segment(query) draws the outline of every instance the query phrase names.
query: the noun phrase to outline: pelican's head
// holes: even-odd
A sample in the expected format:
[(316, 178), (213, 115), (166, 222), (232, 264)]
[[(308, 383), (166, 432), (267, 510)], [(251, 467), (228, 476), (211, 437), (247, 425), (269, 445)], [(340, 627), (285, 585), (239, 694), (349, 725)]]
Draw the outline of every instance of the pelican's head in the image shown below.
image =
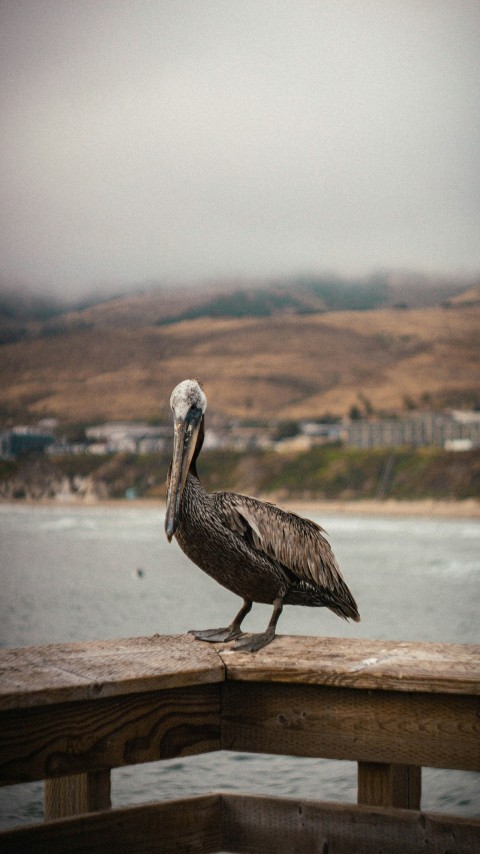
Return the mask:
[(174, 418), (185, 416), (189, 409), (196, 408), (200, 410), (202, 415), (206, 412), (207, 402), (206, 397), (198, 382), (195, 380), (186, 379), (178, 384), (172, 392), (170, 399), (170, 406), (174, 414)]
[(207, 403), (205, 395), (197, 381), (193, 380), (184, 380), (175, 387), (170, 398), (170, 405), (173, 413), (174, 423), (174, 446), (168, 488), (165, 527), (167, 537), (170, 542), (178, 525), (181, 501), (186, 479), (195, 450), (203, 416), (206, 410)]

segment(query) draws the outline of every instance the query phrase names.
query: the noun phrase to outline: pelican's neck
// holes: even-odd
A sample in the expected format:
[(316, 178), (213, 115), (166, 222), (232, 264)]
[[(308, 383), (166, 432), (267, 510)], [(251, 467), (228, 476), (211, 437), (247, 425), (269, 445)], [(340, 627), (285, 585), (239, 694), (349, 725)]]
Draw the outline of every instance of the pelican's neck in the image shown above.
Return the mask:
[(205, 435), (204, 416), (202, 416), (194, 452), (189, 468), (189, 473), (191, 474), (198, 480), (199, 478), (196, 466), (196, 463), (203, 445)]

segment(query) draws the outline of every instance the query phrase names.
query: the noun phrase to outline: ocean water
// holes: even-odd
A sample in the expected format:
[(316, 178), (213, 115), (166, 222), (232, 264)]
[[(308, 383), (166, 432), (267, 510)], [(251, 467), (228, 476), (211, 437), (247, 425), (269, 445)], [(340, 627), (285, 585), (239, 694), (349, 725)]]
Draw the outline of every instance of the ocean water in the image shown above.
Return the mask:
[[(163, 531), (163, 510), (131, 503), (117, 507), (92, 507), (0, 505), (0, 646), (9, 647), (143, 635), (183, 633), (191, 628), (205, 628), (228, 623), (238, 609), (239, 599), (216, 584), (187, 560), (175, 543), (168, 544)], [(325, 609), (286, 607), (277, 628), (281, 634), (321, 635), (419, 641), (480, 642), (480, 524), (476, 520), (435, 518), (357, 516), (325, 513), (317, 520), (325, 527), (346, 580), (357, 601), (362, 618), (359, 624), (346, 624)], [(114, 806), (178, 797), (221, 789), (341, 801), (356, 801), (356, 762), (220, 752), (113, 770), (112, 775), (112, 801)], [(422, 779), (422, 809), (480, 817), (480, 774), (424, 768)], [(0, 827), (10, 826), (43, 819), (43, 782), (0, 789)], [(264, 629), (271, 613), (270, 606), (255, 605), (244, 626), (253, 631)]]

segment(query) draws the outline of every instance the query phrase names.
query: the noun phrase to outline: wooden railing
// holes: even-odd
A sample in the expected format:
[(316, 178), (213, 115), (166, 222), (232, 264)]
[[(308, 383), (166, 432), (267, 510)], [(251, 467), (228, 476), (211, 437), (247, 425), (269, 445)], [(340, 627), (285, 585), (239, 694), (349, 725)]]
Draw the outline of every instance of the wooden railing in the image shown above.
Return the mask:
[[(423, 644), (327, 638), (280, 637), (256, 654), (237, 653), (195, 641), (191, 636), (153, 637), (0, 651), (0, 781), (2, 785), (45, 779), (45, 823), (6, 831), (0, 835), (1, 852), (110, 851), (212, 852), (222, 850), (241, 852), (337, 852), (480, 851), (480, 820), (421, 813), (421, 766), (480, 771), (480, 647), (471, 645)], [(200, 753), (219, 749), (355, 760), (358, 764), (358, 804), (351, 805), (304, 800), (220, 793), (121, 809), (110, 810), (110, 768)]]

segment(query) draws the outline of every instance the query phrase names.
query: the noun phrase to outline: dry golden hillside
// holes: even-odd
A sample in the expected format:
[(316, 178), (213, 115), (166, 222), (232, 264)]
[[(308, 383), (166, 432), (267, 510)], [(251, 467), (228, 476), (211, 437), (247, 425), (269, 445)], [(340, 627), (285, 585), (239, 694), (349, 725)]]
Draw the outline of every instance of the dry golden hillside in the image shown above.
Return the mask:
[(422, 406), (471, 405), (479, 401), (480, 303), (471, 291), (468, 299), (452, 300), (448, 306), (405, 310), (383, 309), (361, 312), (336, 312), (320, 315), (278, 315), (266, 318), (218, 319), (206, 318), (158, 327), (146, 317), (132, 325), (127, 311), (122, 324), (120, 307), (115, 305), (115, 325), (109, 322), (108, 307), (88, 317), (89, 326), (47, 336), (28, 339), (0, 347), (3, 420), (33, 419), (50, 414), (70, 422), (89, 422), (101, 419), (135, 419), (167, 416), (169, 392), (178, 381), (192, 375), (204, 383), (211, 411), (243, 418), (284, 419), (347, 413), (351, 406), (367, 399), (375, 411), (403, 411), (407, 402)]

